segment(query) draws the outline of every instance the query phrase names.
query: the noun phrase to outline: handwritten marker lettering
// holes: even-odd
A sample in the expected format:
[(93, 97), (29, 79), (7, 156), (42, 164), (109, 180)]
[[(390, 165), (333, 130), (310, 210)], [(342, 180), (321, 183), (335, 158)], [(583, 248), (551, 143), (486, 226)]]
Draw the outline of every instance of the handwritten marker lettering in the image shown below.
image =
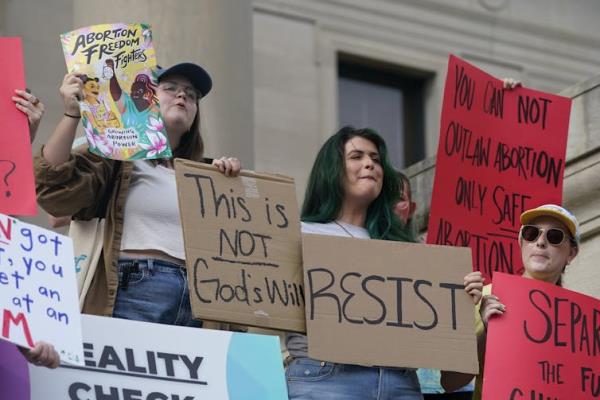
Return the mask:
[(561, 204), (570, 104), (570, 99), (525, 88), (504, 89), (502, 82), (460, 59), (450, 55), (445, 90), (427, 239), (428, 243), (472, 247), (473, 269), (483, 272), (488, 281), (496, 271), (518, 274), (522, 271), (522, 261), (518, 252), (517, 236), (520, 226), (519, 215), (526, 210), (547, 203)]
[(81, 350), (78, 341), (81, 337), (80, 319), (72, 242), (71, 239), (48, 230), (25, 223), (8, 216), (0, 214), (0, 312), (2, 316), (1, 334), (4, 339), (25, 346), (33, 347), (34, 343), (40, 340), (52, 343), (59, 353), (63, 361), (78, 363), (81, 359)]
[(238, 178), (228, 178), (216, 171), (201, 164), (181, 161), (175, 165), (190, 276), (192, 309), (195, 316), (200, 318), (289, 330), (300, 331), (304, 329), (304, 294), (301, 269), (301, 238), (295, 192), (292, 179), (283, 177), (245, 172)]

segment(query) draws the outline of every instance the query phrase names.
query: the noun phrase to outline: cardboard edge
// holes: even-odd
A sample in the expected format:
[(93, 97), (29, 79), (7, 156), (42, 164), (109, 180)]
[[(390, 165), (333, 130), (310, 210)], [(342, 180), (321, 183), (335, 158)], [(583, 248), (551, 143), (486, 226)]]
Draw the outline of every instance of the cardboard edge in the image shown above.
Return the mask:
[[(276, 182), (294, 184), (294, 178), (286, 175), (263, 172), (257, 172), (255, 171), (242, 169), (238, 176), (243, 177), (259, 178)], [(180, 158), (175, 158), (174, 162), (176, 169), (178, 165), (181, 167), (188, 167), (207, 170), (215, 172), (219, 171), (217, 168), (209, 164), (198, 162)]]

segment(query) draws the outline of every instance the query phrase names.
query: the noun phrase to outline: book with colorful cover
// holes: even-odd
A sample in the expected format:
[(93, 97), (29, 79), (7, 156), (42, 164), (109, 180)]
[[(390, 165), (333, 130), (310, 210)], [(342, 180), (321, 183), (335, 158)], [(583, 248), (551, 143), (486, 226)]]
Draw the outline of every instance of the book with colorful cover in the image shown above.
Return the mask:
[(156, 58), (152, 43), (152, 35), (149, 25), (145, 24), (102, 24), (82, 28), (60, 35), (68, 71), (79, 75), (84, 83), (84, 97), (79, 101), (82, 120), (90, 151), (106, 158), (121, 160), (152, 159), (172, 157), (156, 93), (157, 81)]

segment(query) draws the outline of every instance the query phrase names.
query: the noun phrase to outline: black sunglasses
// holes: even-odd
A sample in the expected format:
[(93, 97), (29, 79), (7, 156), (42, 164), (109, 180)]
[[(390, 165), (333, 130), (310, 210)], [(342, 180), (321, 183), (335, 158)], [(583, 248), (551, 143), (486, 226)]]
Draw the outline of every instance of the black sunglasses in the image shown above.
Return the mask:
[(566, 237), (567, 238), (572, 241), (572, 239), (561, 229), (557, 228), (553, 228), (546, 230), (534, 225), (523, 225), (520, 231), (520, 235), (522, 239), (528, 242), (535, 242), (544, 231), (546, 235), (546, 241), (552, 245), (557, 246), (563, 243)]

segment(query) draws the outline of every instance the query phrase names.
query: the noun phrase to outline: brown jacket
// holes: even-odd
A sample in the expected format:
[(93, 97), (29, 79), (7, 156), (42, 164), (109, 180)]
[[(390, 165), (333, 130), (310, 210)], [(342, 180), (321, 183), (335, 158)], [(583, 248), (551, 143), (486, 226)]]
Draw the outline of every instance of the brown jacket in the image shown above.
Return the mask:
[(50, 166), (41, 155), (36, 157), (34, 162), (38, 203), (48, 212), (57, 217), (70, 215), (75, 219), (89, 220), (96, 217), (105, 218), (105, 228), (103, 244), (103, 252), (84, 303), (83, 313), (105, 316), (112, 316), (118, 285), (117, 263), (119, 255), (123, 225), (123, 209), (131, 178), (133, 164), (105, 159), (81, 149), (73, 152), (69, 160), (62, 165)]

